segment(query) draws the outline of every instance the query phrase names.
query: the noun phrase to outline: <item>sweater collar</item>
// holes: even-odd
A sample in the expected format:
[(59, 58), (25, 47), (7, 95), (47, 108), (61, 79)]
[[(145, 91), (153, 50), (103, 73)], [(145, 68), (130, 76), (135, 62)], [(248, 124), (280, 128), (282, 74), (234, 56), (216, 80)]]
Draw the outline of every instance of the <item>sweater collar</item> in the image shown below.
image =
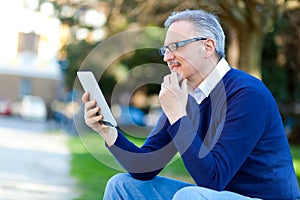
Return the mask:
[(227, 72), (231, 69), (228, 63), (225, 58), (222, 58), (217, 64), (215, 67), (209, 74), (194, 91), (194, 97), (196, 100), (198, 104), (200, 104), (204, 98), (208, 97), (211, 92), (222, 78), (226, 75)]

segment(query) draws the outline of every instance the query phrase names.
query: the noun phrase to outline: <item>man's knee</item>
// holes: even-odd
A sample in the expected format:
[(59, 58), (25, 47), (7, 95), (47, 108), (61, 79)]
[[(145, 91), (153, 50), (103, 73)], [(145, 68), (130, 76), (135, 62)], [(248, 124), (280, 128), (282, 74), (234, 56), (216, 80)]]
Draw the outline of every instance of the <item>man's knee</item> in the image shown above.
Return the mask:
[(202, 199), (206, 199), (204, 195), (202, 193), (203, 191), (201, 190), (205, 188), (203, 188), (196, 186), (187, 186), (189, 187), (185, 187), (177, 191), (173, 197), (173, 200), (189, 200), (195, 198), (195, 193), (197, 193), (197, 198)]
[(128, 179), (132, 179), (130, 175), (129, 174), (121, 173), (119, 174), (117, 174), (110, 178), (106, 185), (105, 191), (104, 194), (104, 200), (112, 200), (121, 199), (118, 197), (124, 196), (124, 194), (123, 194), (126, 189), (125, 187), (128, 180)]
[(225, 191), (218, 191), (210, 189), (204, 187), (194, 186), (187, 186), (189, 187), (185, 187), (177, 191), (173, 197), (173, 200), (189, 200), (191, 199), (206, 200), (210, 199), (208, 200), (231, 199), (243, 199), (248, 200), (252, 198), (250, 198), (233, 192)]
[(110, 178), (108, 182), (107, 181), (106, 189), (112, 189), (116, 187), (116, 186), (119, 187), (123, 185), (123, 183), (127, 182), (129, 178), (130, 179), (131, 179), (130, 175), (129, 175), (125, 173), (119, 173), (121, 174), (117, 174)]

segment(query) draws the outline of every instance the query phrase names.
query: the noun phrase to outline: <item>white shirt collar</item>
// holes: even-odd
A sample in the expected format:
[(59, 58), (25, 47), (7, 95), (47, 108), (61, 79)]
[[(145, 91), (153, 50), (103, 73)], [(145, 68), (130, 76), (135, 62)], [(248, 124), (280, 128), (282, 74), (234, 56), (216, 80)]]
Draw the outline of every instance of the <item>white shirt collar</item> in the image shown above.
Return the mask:
[(204, 98), (208, 97), (211, 92), (215, 87), (220, 80), (224, 77), (227, 72), (231, 69), (228, 63), (225, 59), (226, 58), (222, 58), (217, 64), (216, 66), (201, 83), (194, 91), (194, 97), (199, 105), (203, 100)]

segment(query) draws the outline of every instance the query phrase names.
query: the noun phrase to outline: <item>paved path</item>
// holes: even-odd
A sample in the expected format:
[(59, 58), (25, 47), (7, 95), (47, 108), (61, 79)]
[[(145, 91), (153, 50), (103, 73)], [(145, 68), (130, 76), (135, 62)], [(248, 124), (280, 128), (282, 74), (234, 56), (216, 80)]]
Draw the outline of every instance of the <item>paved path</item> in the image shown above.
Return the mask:
[(43, 132), (29, 132), (24, 130), (0, 127), (0, 200), (50, 200), (72, 200), (78, 196), (75, 185), (75, 180), (71, 178), (69, 174), (70, 166), (70, 153), (66, 144), (67, 136), (63, 134), (54, 134)]

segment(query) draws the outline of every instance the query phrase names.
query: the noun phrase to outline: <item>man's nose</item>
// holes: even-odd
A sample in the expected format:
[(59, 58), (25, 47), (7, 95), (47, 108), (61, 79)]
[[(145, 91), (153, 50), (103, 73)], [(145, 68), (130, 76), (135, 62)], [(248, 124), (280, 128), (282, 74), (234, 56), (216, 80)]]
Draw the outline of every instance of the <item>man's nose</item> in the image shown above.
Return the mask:
[(174, 53), (170, 51), (167, 49), (166, 50), (163, 58), (164, 62), (166, 62), (170, 60), (174, 59)]

